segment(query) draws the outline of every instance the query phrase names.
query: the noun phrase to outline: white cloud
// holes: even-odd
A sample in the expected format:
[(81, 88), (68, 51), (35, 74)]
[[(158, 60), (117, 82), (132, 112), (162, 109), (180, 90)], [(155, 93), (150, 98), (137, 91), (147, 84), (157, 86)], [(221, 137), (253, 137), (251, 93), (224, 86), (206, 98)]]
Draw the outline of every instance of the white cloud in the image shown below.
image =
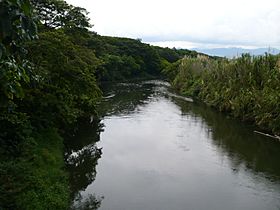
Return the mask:
[(269, 46), (280, 47), (280, 0), (230, 0), (167, 0), (143, 0), (139, 1), (133, 0), (67, 0), (71, 4), (84, 7), (90, 12), (90, 17), (94, 26), (94, 30), (103, 35), (120, 36), (136, 38), (140, 38), (148, 42), (153, 41), (157, 42), (168, 41), (179, 41), (187, 43), (215, 45), (248, 46), (259, 46), (265, 47)]

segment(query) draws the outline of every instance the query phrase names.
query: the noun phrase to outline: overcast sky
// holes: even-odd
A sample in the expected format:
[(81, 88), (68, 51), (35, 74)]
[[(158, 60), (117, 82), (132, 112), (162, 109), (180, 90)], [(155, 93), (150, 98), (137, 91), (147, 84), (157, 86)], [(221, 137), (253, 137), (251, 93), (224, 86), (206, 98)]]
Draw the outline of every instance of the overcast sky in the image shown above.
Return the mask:
[(67, 2), (75, 6), (80, 6), (86, 8), (90, 13), (91, 23), (94, 24), (93, 30), (102, 35), (118, 36), (143, 39), (141, 41), (163, 46), (188, 48), (197, 47), (203, 48), (220, 47), (230, 47), (234, 46), (251, 48), (256, 47), (280, 47), (280, 0), (67, 0)]

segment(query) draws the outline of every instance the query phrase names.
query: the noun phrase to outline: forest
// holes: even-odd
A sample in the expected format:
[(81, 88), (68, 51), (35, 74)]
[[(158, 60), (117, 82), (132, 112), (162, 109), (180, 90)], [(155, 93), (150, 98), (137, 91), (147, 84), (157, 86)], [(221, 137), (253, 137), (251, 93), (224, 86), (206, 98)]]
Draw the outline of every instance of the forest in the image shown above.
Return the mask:
[(101, 83), (108, 82), (153, 79), (167, 79), (179, 93), (201, 100), (221, 111), (229, 113), (233, 116), (256, 124), (266, 131), (280, 135), (280, 60), (279, 56), (266, 55), (255, 57), (247, 55), (232, 60), (204, 55), (191, 50), (163, 48), (143, 43), (137, 39), (102, 36), (91, 30), (92, 26), (84, 8), (72, 6), (62, 0), (2, 0), (0, 6), (0, 112), (0, 209), (68, 209), (70, 202), (69, 176), (65, 169), (64, 154), (64, 144), (66, 139), (75, 134), (75, 126), (81, 121), (92, 117), (93, 121), (99, 122), (98, 104), (102, 97)]

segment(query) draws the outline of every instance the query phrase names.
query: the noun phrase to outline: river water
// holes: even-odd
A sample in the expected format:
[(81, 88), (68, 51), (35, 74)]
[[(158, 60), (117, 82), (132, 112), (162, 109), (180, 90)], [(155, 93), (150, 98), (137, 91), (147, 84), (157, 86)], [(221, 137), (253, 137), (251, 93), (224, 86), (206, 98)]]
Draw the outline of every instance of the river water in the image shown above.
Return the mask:
[(102, 117), (103, 131), (101, 132), (100, 126), (84, 126), (67, 149), (66, 157), (69, 167), (73, 202), (72, 209), (78, 209), (88, 207), (92, 209), (109, 210), (280, 210), (280, 142), (270, 138), (254, 133), (254, 127), (228, 117), (204, 105), (175, 95), (170, 89), (169, 84), (161, 81), (147, 81), (136, 83), (123, 83), (111, 85), (104, 90), (104, 99), (100, 106)]

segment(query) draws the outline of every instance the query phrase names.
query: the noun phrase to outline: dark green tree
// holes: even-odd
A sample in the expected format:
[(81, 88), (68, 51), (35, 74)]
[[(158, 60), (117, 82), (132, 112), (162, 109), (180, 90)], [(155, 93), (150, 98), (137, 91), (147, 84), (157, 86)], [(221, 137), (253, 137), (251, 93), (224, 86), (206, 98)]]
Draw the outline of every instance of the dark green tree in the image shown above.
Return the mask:
[(29, 0), (20, 0), (16, 1), (10, 0), (5, 0), (0, 2), (0, 81), (0, 126), (2, 131), (0, 133), (0, 142), (1, 146), (0, 153), (4, 152), (5, 153), (13, 152), (15, 155), (19, 150), (18, 143), (27, 138), (30, 133), (30, 126), (28, 122), (28, 118), (26, 114), (21, 112), (17, 109), (18, 100), (22, 100), (24, 96), (24, 90), (23, 86), (29, 82), (32, 69), (29, 63), (25, 58), (26, 54), (26, 50), (23, 46), (24, 42), (36, 38), (36, 26), (35, 24), (31, 6)]
[(83, 8), (79, 7), (75, 7), (71, 5), (69, 5), (66, 1), (62, 0), (31, 0), (32, 4), (34, 5), (35, 11), (41, 24), (46, 28), (50, 29), (63, 28), (61, 27), (68, 28), (87, 28), (91, 27), (90, 22), (89, 24), (89, 19), (87, 16), (88, 12)]
[(20, 0), (16, 1), (10, 0), (4, 0), (0, 2), (0, 70), (0, 106), (7, 106), (7, 103), (15, 97), (19, 98), (23, 97), (22, 83), (29, 82), (29, 76), (30, 66), (27, 60), (24, 59), (24, 55), (26, 54), (26, 50), (23, 47), (23, 43), (28, 40), (34, 39), (36, 36), (36, 27), (32, 13), (32, 9), (29, 0)]
[(63, 125), (74, 122), (80, 117), (88, 115), (95, 114), (95, 107), (101, 93), (96, 83), (95, 76), (95, 71), (100, 63), (93, 51), (84, 47), (74, 44), (68, 36), (61, 30), (55, 30), (53, 31), (45, 32), (40, 34), (40, 40), (34, 41), (28, 44), (29, 54), (29, 58), (35, 66), (37, 78), (32, 81), (32, 86), (28, 92), (30, 96), (26, 101), (27, 110), (36, 110), (33, 119), (35, 122), (44, 121), (48, 124), (51, 122), (56, 124), (54, 125), (60, 127)]

